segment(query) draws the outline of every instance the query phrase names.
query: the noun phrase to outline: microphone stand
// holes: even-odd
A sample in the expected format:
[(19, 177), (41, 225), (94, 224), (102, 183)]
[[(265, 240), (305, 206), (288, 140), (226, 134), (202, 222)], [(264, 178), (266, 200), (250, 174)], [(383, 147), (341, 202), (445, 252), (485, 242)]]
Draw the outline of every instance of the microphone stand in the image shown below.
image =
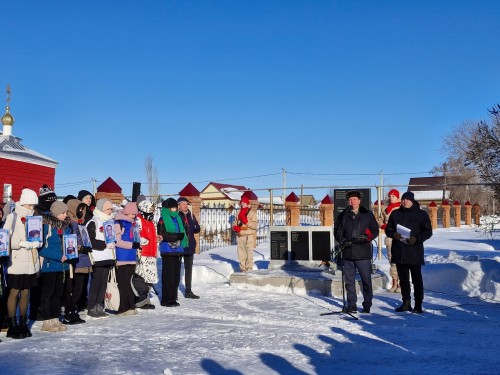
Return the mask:
[[(325, 313), (321, 313), (320, 316), (345, 314), (350, 316), (355, 320), (359, 320), (359, 318), (355, 316), (351, 313), (347, 311), (346, 301), (345, 294), (345, 284), (344, 265), (343, 248), (342, 244), (339, 244), (339, 250), (337, 253), (340, 257), (341, 261), (342, 273), (341, 281), (343, 306), (341, 311), (333, 311)], [(339, 232), (342, 236), (343, 222), (344, 218), (343, 216), (341, 221), (340, 219), (340, 225)], [(352, 206), (348, 206), (345, 213), (349, 213), (352, 209)]]
[(347, 311), (346, 301), (345, 296), (345, 286), (344, 265), (344, 259), (342, 253), (343, 248), (340, 244), (339, 247), (339, 251), (336, 253), (340, 255), (342, 271), (341, 283), (342, 285), (342, 292), (343, 306), (341, 310), (339, 311), (333, 311), (325, 313), (321, 313), (320, 316), (335, 315), (345, 314), (348, 315), (355, 320), (359, 320), (359, 318), (355, 316), (351, 313)]

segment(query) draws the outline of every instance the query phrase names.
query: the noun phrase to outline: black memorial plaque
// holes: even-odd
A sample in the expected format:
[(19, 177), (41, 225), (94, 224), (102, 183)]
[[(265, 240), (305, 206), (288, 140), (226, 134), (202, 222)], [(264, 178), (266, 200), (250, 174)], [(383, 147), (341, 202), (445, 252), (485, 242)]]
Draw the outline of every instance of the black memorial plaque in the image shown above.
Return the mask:
[(351, 189), (334, 189), (334, 220), (337, 221), (338, 215), (348, 206), (348, 202), (346, 196), (349, 191), (355, 190), (360, 192), (361, 198), (361, 205), (368, 209), (371, 209), (371, 189), (357, 189), (353, 188)]
[(287, 260), (288, 256), (287, 252), (288, 232), (286, 231), (271, 231), (271, 239), (270, 256), (271, 260)]
[(291, 260), (309, 260), (309, 231), (291, 231)]
[(331, 251), (332, 247), (331, 240), (331, 231), (312, 231), (312, 260), (325, 260), (329, 261), (331, 257)]

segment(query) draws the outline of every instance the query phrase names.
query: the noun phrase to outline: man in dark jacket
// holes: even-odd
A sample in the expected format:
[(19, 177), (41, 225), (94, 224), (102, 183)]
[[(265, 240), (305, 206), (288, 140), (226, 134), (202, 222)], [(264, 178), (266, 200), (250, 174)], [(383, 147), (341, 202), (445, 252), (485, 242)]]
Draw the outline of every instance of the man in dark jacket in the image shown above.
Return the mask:
[(185, 248), (183, 257), (184, 261), (185, 285), (185, 298), (197, 299), (201, 298), (192, 292), (192, 272), (194, 256), (196, 248), (196, 240), (194, 235), (200, 232), (200, 227), (195, 217), (189, 209), (189, 203), (188, 199), (184, 197), (181, 197), (177, 200), (180, 217), (184, 226), (185, 232), (188, 238), (188, 247)]
[[(423, 313), (422, 307), (422, 303), (424, 295), (421, 267), (424, 263), (424, 249), (423, 242), (432, 237), (432, 228), (430, 219), (427, 213), (421, 209), (412, 192), (406, 192), (402, 195), (401, 202), (401, 207), (393, 212), (390, 217), (385, 231), (387, 236), (393, 238), (392, 251), (392, 260), (396, 265), (400, 281), (403, 304), (396, 309), (397, 312), (410, 311), (417, 313)], [(411, 299), (410, 272), (414, 290), (415, 307), (412, 310), (411, 303)], [(408, 238), (403, 237), (404, 231), (398, 229), (398, 225), (402, 226), (411, 231)]]
[(355, 283), (356, 269), (359, 273), (362, 281), (363, 305), (362, 313), (370, 313), (370, 309), (372, 304), (373, 292), (371, 277), (372, 269), (372, 250), (371, 241), (377, 237), (379, 233), (379, 228), (373, 213), (363, 206), (361, 206), (361, 194), (357, 191), (351, 191), (346, 194), (349, 206), (340, 214), (335, 223), (334, 235), (336, 240), (340, 245), (342, 253), (342, 271), (344, 274), (345, 286), (347, 294), (347, 306), (344, 306), (343, 311), (350, 313), (356, 313), (357, 309), (356, 305), (357, 299)]

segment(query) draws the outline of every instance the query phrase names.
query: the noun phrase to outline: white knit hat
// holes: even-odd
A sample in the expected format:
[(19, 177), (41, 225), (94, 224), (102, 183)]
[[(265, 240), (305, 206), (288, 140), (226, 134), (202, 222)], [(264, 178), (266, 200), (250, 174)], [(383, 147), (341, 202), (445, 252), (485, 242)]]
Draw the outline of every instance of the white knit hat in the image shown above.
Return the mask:
[(37, 205), (38, 203), (38, 197), (35, 191), (26, 188), (22, 190), (21, 196), (19, 202), (20, 205)]

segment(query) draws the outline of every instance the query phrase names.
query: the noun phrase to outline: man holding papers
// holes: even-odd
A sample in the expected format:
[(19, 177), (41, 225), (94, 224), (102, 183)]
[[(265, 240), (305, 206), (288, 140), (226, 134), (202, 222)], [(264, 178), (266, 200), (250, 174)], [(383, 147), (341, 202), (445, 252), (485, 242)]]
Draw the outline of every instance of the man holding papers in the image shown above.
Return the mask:
[[(403, 304), (396, 309), (397, 312), (412, 311), (416, 313), (423, 313), (422, 304), (424, 293), (421, 266), (424, 265), (424, 248), (423, 243), (432, 236), (432, 228), (430, 219), (427, 213), (420, 209), (420, 204), (416, 201), (412, 192), (405, 192), (401, 198), (401, 207), (390, 215), (389, 220), (385, 229), (386, 235), (394, 240), (392, 244), (392, 257), (391, 261), (396, 264), (400, 282)], [(411, 296), (410, 273), (414, 289), (414, 298), (415, 304), (413, 309), (411, 305)]]

